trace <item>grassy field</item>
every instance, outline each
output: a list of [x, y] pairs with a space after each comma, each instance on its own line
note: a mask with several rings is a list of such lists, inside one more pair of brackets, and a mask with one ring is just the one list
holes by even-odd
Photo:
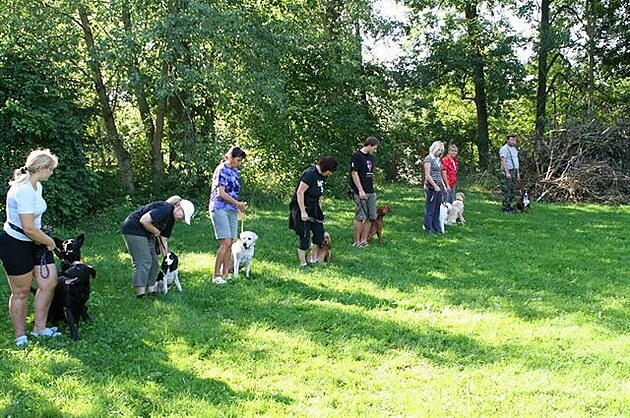
[[[310, 273], [298, 273], [295, 238], [286, 226], [287, 207], [252, 208], [244, 226], [259, 233], [251, 279], [239, 278], [220, 288], [210, 283], [216, 245], [208, 217], [199, 212], [192, 226], [177, 225], [171, 247], [179, 254], [183, 291], [137, 301], [130, 286], [131, 265], [117, 229], [88, 232], [83, 259], [98, 271], [89, 305], [94, 322], [80, 325], [80, 340], [72, 343], [66, 335], [53, 341], [32, 341], [26, 349], [14, 348], [12, 327], [5, 309], [0, 317], [0, 408], [3, 416], [306, 416], [310, 417], [453, 416], [557, 416], [561, 417], [630, 416], [630, 253], [628, 244], [630, 209], [587, 205], [534, 204], [531, 214], [504, 215], [499, 204], [483, 194], [467, 193], [465, 226], [451, 226], [443, 237], [421, 233], [423, 201], [421, 190], [389, 185], [378, 199], [391, 205], [394, 213], [385, 220], [385, 246], [351, 247], [352, 203], [340, 200], [326, 201], [327, 227], [333, 237], [333, 262]], [[8, 300], [8, 284], [0, 285], [0, 300]]]

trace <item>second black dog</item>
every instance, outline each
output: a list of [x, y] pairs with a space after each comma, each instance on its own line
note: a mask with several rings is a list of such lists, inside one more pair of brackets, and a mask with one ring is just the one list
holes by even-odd
[[90, 295], [91, 289], [90, 284], [92, 278], [96, 277], [96, 272], [93, 267], [79, 262], [74, 262], [68, 269], [59, 276], [53, 299], [50, 306], [48, 314], [48, 321], [53, 324], [63, 321], [67, 322], [72, 340], [78, 340], [78, 326], [80, 318], [86, 321], [90, 319], [88, 312], [87, 305]]
[[60, 272], [61, 274], [71, 267], [74, 262], [81, 260], [81, 247], [83, 246], [85, 238], [84, 234], [79, 234], [76, 238], [72, 239], [62, 240], [58, 238], [54, 237], [53, 238], [58, 249], [59, 249], [61, 256], [61, 266]]

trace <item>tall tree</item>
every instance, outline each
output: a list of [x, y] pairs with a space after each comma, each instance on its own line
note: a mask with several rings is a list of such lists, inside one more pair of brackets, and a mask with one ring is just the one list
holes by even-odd
[[471, 1], [464, 4], [467, 34], [469, 41], [469, 61], [472, 68], [472, 76], [475, 94], [474, 99], [477, 115], [477, 130], [476, 143], [479, 154], [479, 167], [483, 170], [488, 169], [489, 157], [489, 144], [488, 121], [486, 86], [486, 81], [483, 56], [481, 52], [482, 44], [480, 33], [481, 28], [478, 19], [478, 5], [477, 1]]
[[97, 53], [92, 30], [87, 10], [84, 4], [78, 2], [77, 9], [80, 19], [80, 24], [89, 56], [89, 66], [91, 71], [95, 89], [97, 94], [109, 142], [111, 143], [117, 157], [122, 183], [128, 193], [133, 193], [135, 190], [133, 171], [131, 161], [131, 156], [124, 146], [120, 135], [119, 135], [113, 111], [109, 101], [108, 92], [103, 79], [99, 55]]
[[[442, 8], [435, 10], [433, 3], [422, 1], [414, 1], [410, 3], [414, 11], [414, 18], [410, 24], [417, 34], [412, 47], [404, 58], [403, 65], [411, 68], [411, 79], [416, 81], [419, 87], [429, 87], [440, 90], [447, 86], [459, 89], [461, 100], [472, 101], [475, 105], [476, 123], [475, 134], [470, 136], [476, 148], [479, 168], [488, 169], [490, 159], [490, 129], [489, 120], [491, 116], [500, 114], [503, 101], [514, 95], [514, 76], [522, 71], [515, 57], [515, 38], [509, 34], [509, 29], [500, 22], [493, 22], [488, 15], [484, 16], [478, 11], [492, 6], [489, 2], [482, 3], [475, 0], [462, 1], [442, 2]], [[489, 66], [493, 67], [492, 72], [499, 76], [489, 80], [486, 73]], [[491, 102], [494, 108], [488, 107]]]
[[125, 5], [121, 9], [122, 20], [127, 38], [127, 44], [129, 49], [128, 68], [130, 83], [133, 88], [136, 99], [146, 138], [150, 151], [151, 160], [154, 174], [160, 176], [164, 174], [164, 165], [161, 147], [162, 143], [163, 125], [164, 112], [162, 111], [162, 107], [158, 107], [157, 121], [158, 129], [155, 124], [147, 95], [145, 78], [140, 69], [138, 61], [138, 49], [132, 24], [131, 15], [131, 10]]

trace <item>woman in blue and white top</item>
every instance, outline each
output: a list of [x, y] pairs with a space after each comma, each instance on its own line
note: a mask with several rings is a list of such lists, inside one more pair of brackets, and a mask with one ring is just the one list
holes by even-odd
[[239, 147], [235, 146], [229, 149], [225, 156], [225, 161], [218, 165], [215, 170], [213, 176], [211, 193], [209, 201], [209, 210], [216, 238], [221, 242], [216, 254], [213, 284], [225, 284], [228, 275], [231, 257], [231, 248], [233, 241], [237, 236], [238, 213], [245, 211], [247, 203], [238, 200], [241, 189], [241, 185], [238, 168], [247, 154]]
[[442, 170], [442, 165], [440, 159], [444, 151], [444, 144], [439, 141], [434, 141], [429, 149], [429, 153], [423, 161], [424, 175], [424, 187], [426, 199], [423, 227], [426, 232], [431, 233], [441, 233], [439, 218], [440, 206], [444, 196], [449, 190], [448, 182]]
[[0, 234], [0, 256], [9, 282], [11, 293], [9, 297], [9, 312], [15, 332], [15, 342], [17, 346], [24, 346], [29, 342], [26, 333], [26, 318], [28, 306], [28, 298], [32, 281], [34, 275], [39, 285], [34, 298], [34, 324], [31, 336], [55, 337], [61, 335], [56, 328], [46, 328], [48, 311], [57, 282], [57, 272], [52, 252], [56, 247], [54, 240], [42, 231], [42, 216], [48, 207], [42, 195], [42, 182], [47, 181], [57, 166], [58, 159], [47, 149], [31, 151], [24, 166], [16, 170], [6, 197], [6, 211], [7, 219]]

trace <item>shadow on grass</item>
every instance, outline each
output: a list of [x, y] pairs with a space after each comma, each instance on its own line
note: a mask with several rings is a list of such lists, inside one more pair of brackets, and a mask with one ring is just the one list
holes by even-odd
[[[270, 349], [248, 346], [247, 327], [261, 325], [290, 335], [303, 334], [328, 356], [380, 355], [392, 350], [407, 350], [439, 366], [467, 367], [521, 358], [528, 346], [484, 344], [469, 336], [433, 326], [426, 318], [412, 313], [423, 308], [422, 292], [431, 292], [445, 304], [481, 312], [504, 312], [530, 322], [570, 314], [618, 332], [627, 332], [630, 321], [625, 297], [630, 289], [623, 265], [628, 265], [627, 236], [623, 233], [628, 209], [534, 205], [531, 214], [502, 215], [499, 204], [470, 193], [466, 201], [466, 226], [451, 226], [445, 236], [425, 235], [421, 229], [424, 200], [421, 189], [384, 188], [378, 201], [391, 204], [394, 213], [385, 220], [385, 245], [359, 249], [351, 247], [352, 205], [351, 201], [331, 201], [326, 226], [334, 237], [333, 264], [308, 276], [297, 274], [296, 238], [287, 227], [287, 210], [283, 205], [272, 209], [253, 208], [244, 225], [259, 234], [251, 280], [239, 279], [222, 288], [209, 284], [210, 273], [186, 267], [186, 252], [206, 253], [211, 262], [217, 247], [208, 217], [198, 217], [192, 227], [177, 225], [171, 247], [181, 253], [183, 293], [173, 292], [153, 300], [135, 300], [130, 286], [131, 266], [120, 234], [106, 233], [85, 241], [84, 257], [98, 272], [89, 306], [95, 322], [80, 325], [81, 340], [75, 344], [66, 339], [42, 344], [44, 349], [66, 353], [74, 360], [65, 365], [51, 360], [44, 367], [43, 381], [54, 382], [57, 376], [66, 376], [89, 388], [91, 413], [150, 415], [160, 408], [164, 400], [228, 411], [233, 404], [261, 397], [283, 405], [294, 403], [290, 397], [262, 389], [257, 393], [233, 390], [226, 380], [209, 378], [189, 365], [179, 366], [166, 346], [181, 338], [186, 356], [206, 364], [223, 352], [238, 352], [253, 365], [272, 353]], [[57, 403], [21, 384], [19, 374], [32, 360], [14, 350], [5, 350], [14, 356], [0, 368], [10, 376], [0, 383], [4, 396], [11, 399], [4, 415], [16, 415], [23, 402], [32, 402], [50, 415], [62, 415]], [[378, 289], [394, 289], [391, 298], [377, 297], [364, 290], [339, 290], [325, 285], [328, 274], [357, 283], [366, 282]], [[531, 367], [550, 365], [555, 359], [542, 353], [531, 358]], [[409, 310], [409, 321], [396, 321], [386, 314], [391, 310]], [[0, 290], [0, 298], [7, 298], [7, 285]], [[12, 329], [5, 315], [3, 330]]]

